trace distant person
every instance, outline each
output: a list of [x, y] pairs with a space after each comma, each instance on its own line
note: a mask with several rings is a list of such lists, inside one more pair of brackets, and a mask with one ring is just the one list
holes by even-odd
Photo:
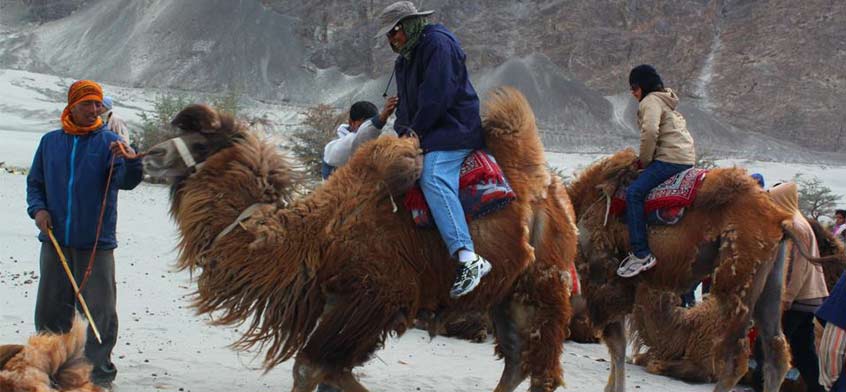
[[756, 181], [760, 188], [764, 189], [765, 187], [765, 181], [763, 175], [759, 173], [754, 173], [750, 175], [755, 181]]
[[395, 128], [405, 133], [408, 129], [418, 135], [423, 153], [423, 168], [419, 182], [422, 192], [449, 254], [458, 261], [456, 277], [450, 291], [451, 298], [457, 298], [472, 292], [491, 269], [491, 263], [476, 253], [459, 196], [459, 177], [462, 164], [473, 151], [484, 147], [480, 114], [480, 101], [471, 83], [466, 65], [466, 56], [456, 36], [441, 24], [430, 23], [428, 18], [434, 11], [418, 11], [411, 1], [398, 1], [386, 7], [379, 16], [379, 30], [376, 37], [387, 40], [392, 50], [397, 54], [394, 69], [399, 100]]
[[377, 112], [377, 108], [373, 103], [366, 101], [360, 101], [353, 104], [349, 111], [348, 123], [340, 125], [336, 131], [337, 136], [324, 147], [322, 176], [325, 181], [338, 167], [345, 164], [360, 145], [379, 136], [383, 127], [395, 110], [398, 101], [398, 97], [389, 97], [386, 102], [381, 112]]
[[103, 100], [101, 118], [111, 131], [118, 134], [123, 140], [126, 145], [130, 145], [131, 143], [129, 130], [124, 120], [114, 113], [113, 108], [113, 98], [109, 96], [105, 96]]
[[[818, 381], [820, 372], [815, 345], [814, 314], [829, 294], [827, 288], [823, 271], [820, 265], [813, 264], [798, 252], [799, 244], [791, 243], [788, 249], [785, 268], [786, 274], [782, 302], [782, 324], [783, 332], [790, 345], [793, 365], [799, 372], [805, 382], [808, 392], [823, 392], [824, 390]], [[788, 182], [772, 187], [769, 192], [773, 202], [781, 208], [793, 214], [793, 224], [802, 246], [807, 249], [811, 257], [819, 257], [818, 244], [812, 228], [799, 209], [798, 189], [795, 183]], [[753, 373], [754, 387], [761, 391], [763, 377], [761, 367], [757, 367]], [[761, 363], [761, 349], [756, 342], [755, 353], [757, 363]]]
[[835, 219], [833, 228], [833, 232], [834, 236], [846, 244], [846, 210], [839, 209], [835, 211]]
[[643, 169], [635, 181], [629, 185], [626, 194], [626, 213], [631, 251], [618, 267], [617, 274], [622, 277], [632, 277], [653, 267], [657, 262], [648, 245], [646, 218], [644, 210], [645, 199], [651, 190], [672, 176], [692, 167], [695, 162], [694, 142], [688, 130], [684, 117], [676, 110], [679, 100], [674, 91], [664, 87], [663, 81], [653, 66], [643, 64], [632, 69], [629, 76], [629, 83], [633, 97], [639, 102], [638, 121], [640, 137], [639, 164]]
[[[115, 133], [109, 132], [101, 117], [103, 95], [101, 85], [89, 80], [81, 80], [71, 84], [68, 93], [68, 102], [61, 116], [62, 128], [47, 133], [40, 139], [27, 180], [27, 211], [40, 231], [40, 275], [35, 307], [35, 326], [38, 331], [65, 333], [70, 330], [72, 321], [77, 311], [75, 295], [48, 234], [48, 229], [53, 232], [78, 284], [82, 284], [93, 251], [94, 255], [90, 278], [81, 291], [104, 341], [100, 345], [90, 331], [84, 353], [93, 366], [91, 381], [103, 387], [109, 388], [118, 371], [110, 359], [118, 334], [114, 250], [117, 246], [115, 231], [117, 216], [117, 197], [119, 189], [132, 190], [143, 180], [141, 159], [125, 159], [118, 145], [125, 142]], [[104, 194], [106, 198], [101, 234], [94, 250], [95, 237]], [[109, 189], [105, 189], [113, 153], [116, 157]], [[124, 147], [131, 153], [131, 147]]]
[[819, 352], [819, 366], [820, 372], [819, 383], [827, 390], [834, 392], [846, 392], [846, 367], [844, 363], [846, 359], [846, 274], [842, 274], [828, 298], [817, 311], [816, 316], [824, 323], [824, 329], [820, 343]]

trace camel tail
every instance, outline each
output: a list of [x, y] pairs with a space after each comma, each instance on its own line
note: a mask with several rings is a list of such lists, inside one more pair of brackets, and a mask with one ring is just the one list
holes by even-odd
[[841, 267], [846, 267], [846, 255], [842, 254], [835, 254], [826, 256], [816, 257], [811, 256], [809, 252], [805, 247], [804, 243], [800, 240], [798, 235], [791, 220], [786, 220], [782, 222], [782, 226], [784, 234], [783, 240], [789, 239], [793, 241], [796, 248], [800, 254], [813, 264], [821, 266], [828, 263], [833, 263]]

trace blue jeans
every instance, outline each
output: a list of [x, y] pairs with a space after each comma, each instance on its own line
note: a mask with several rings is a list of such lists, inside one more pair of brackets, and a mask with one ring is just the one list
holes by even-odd
[[474, 150], [466, 149], [447, 151], [432, 151], [425, 154], [420, 182], [421, 188], [437, 227], [451, 255], [455, 255], [461, 248], [474, 252], [473, 242], [470, 235], [463, 208], [459, 198], [459, 181], [460, 169], [465, 159]]
[[669, 163], [656, 160], [649, 164], [632, 184], [628, 188], [626, 194], [626, 214], [632, 252], [639, 258], [645, 257], [651, 253], [648, 244], [646, 218], [644, 210], [644, 205], [646, 197], [651, 190], [674, 175], [692, 167], [691, 165]]

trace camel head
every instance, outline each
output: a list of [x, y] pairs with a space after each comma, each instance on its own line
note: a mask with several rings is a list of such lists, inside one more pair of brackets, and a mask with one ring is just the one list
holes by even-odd
[[359, 179], [364, 183], [368, 180], [385, 185], [392, 194], [401, 194], [411, 188], [422, 172], [423, 158], [418, 139], [411, 137], [396, 137], [384, 136], [362, 146], [350, 160], [348, 164], [353, 177]]
[[234, 141], [242, 136], [243, 129], [232, 117], [218, 114], [215, 110], [206, 105], [194, 104], [185, 108], [177, 114], [170, 124], [182, 131], [177, 137], [167, 140], [152, 147], [147, 153], [143, 160], [144, 172], [156, 179], [165, 179], [171, 182], [176, 182], [187, 177], [212, 155], [228, 147], [232, 146]]

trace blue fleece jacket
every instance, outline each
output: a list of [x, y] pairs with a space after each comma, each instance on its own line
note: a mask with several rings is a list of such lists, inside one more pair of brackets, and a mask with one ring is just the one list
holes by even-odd
[[479, 99], [470, 81], [465, 63], [465, 55], [456, 37], [441, 24], [432, 24], [425, 27], [409, 61], [399, 55], [395, 64], [396, 79], [399, 101], [396, 113], [395, 128], [400, 135], [411, 129], [420, 137], [421, 147], [424, 152], [464, 149], [478, 149], [484, 146], [481, 124]]
[[[80, 249], [89, 249], [93, 247], [100, 210], [112, 156], [109, 146], [113, 141], [120, 141], [121, 137], [104, 126], [84, 136], [67, 135], [60, 129], [49, 132], [43, 136], [36, 151], [27, 181], [27, 212], [33, 219], [37, 211], [45, 209], [50, 213], [54, 233], [61, 246]], [[126, 160], [117, 157], [110, 186], [98, 249], [112, 249], [117, 246], [115, 231], [117, 216], [116, 210], [118, 189], [132, 190], [141, 182], [143, 174], [141, 160]], [[38, 240], [49, 243], [49, 238], [42, 232]]]

